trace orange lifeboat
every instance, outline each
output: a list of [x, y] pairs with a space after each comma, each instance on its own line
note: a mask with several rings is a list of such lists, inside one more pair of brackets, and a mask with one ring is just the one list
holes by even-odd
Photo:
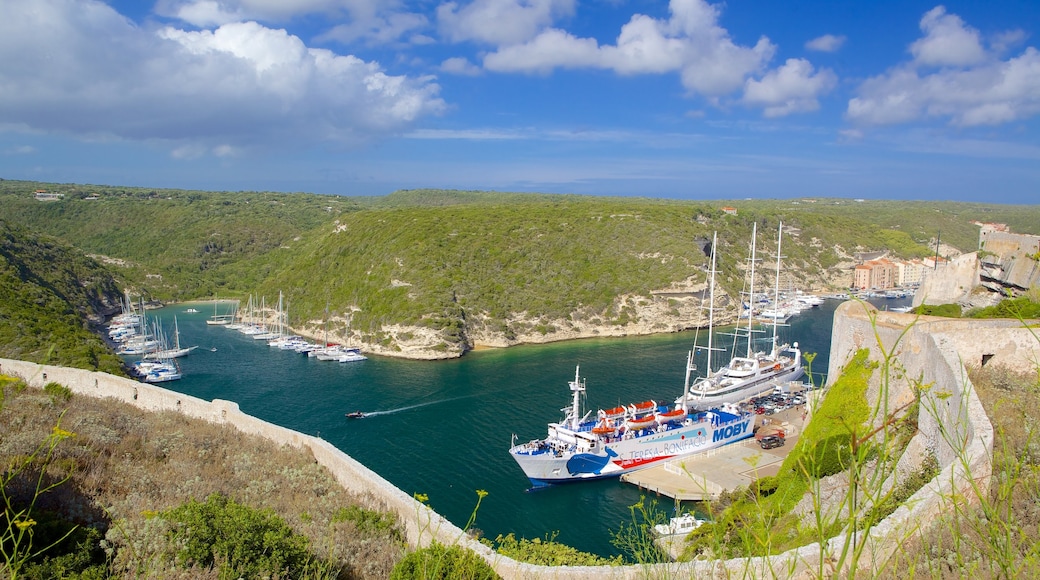
[[599, 435], [609, 435], [614, 433], [617, 429], [613, 422], [614, 421], [602, 420], [599, 424], [592, 428], [592, 433]]
[[600, 410], [597, 414], [599, 418], [604, 419], [615, 419], [623, 417], [627, 411], [626, 407], [620, 406], [610, 409], [604, 410]]
[[629, 418], [625, 423], [628, 428], [633, 430], [646, 429], [652, 427], [657, 423], [657, 419], [655, 415], [648, 415], [641, 418]]
[[657, 403], [652, 400], [629, 405], [629, 410], [632, 415], [640, 415], [654, 411], [657, 407]]
[[676, 421], [683, 421], [687, 416], [687, 410], [680, 408], [674, 410], [663, 413], [658, 414], [658, 417], [661, 422]]

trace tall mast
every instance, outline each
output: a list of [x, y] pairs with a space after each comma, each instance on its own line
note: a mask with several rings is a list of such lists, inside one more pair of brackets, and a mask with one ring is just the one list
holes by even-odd
[[[775, 290], [774, 297], [774, 309], [779, 309], [779, 287], [781, 267], [781, 251], [782, 229], [782, 221], [780, 221], [778, 228], [778, 242], [777, 251], [776, 274]], [[774, 358], [778, 355], [777, 350], [777, 321], [779, 312], [774, 312], [773, 321], [772, 352]]]
[[713, 235], [711, 258], [711, 269], [709, 281], [709, 318], [707, 362], [705, 376], [710, 377], [712, 370], [713, 342], [713, 338], [715, 291], [715, 280], [717, 252], [717, 231]]
[[753, 325], [754, 318], [753, 314], [754, 306], [754, 292], [755, 270], [756, 250], [757, 228], [757, 221], [753, 223], [753, 231], [751, 244], [750, 269], [750, 277], [748, 299], [748, 326], [747, 349], [746, 356], [750, 358], [752, 354], [752, 347]]

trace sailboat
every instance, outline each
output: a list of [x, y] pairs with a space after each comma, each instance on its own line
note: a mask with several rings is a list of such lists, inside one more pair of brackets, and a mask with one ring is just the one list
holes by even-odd
[[[714, 308], [712, 303], [709, 307], [708, 361], [704, 376], [685, 389], [683, 395], [675, 402], [691, 409], [701, 410], [713, 408], [725, 404], [735, 404], [770, 392], [778, 385], [801, 378], [804, 372], [801, 353], [797, 342], [790, 344], [779, 344], [777, 337], [777, 320], [773, 318], [772, 347], [769, 353], [753, 351], [753, 316], [748, 315], [748, 326], [744, 333], [747, 340], [747, 349], [744, 356], [733, 356], [728, 364], [712, 372], [713, 336], [712, 332]], [[756, 225], [753, 231], [750, 264], [751, 280], [749, 296], [753, 296]], [[779, 292], [779, 275], [781, 263], [782, 222], [778, 229], [777, 268], [777, 296]], [[711, 300], [714, 301], [714, 256], [711, 277]], [[693, 368], [691, 351], [687, 367], [687, 384]]]
[[185, 356], [197, 348], [197, 346], [181, 347], [179, 337], [179, 329], [176, 315], [174, 318], [174, 345], [170, 347], [164, 337], [160, 342], [160, 349], [146, 354], [142, 357], [146, 360], [156, 360], [177, 358]]
[[217, 311], [218, 303], [215, 299], [214, 304], [214, 314], [206, 320], [206, 325], [229, 325], [235, 320], [235, 314], [230, 311], [224, 314], [218, 314]]

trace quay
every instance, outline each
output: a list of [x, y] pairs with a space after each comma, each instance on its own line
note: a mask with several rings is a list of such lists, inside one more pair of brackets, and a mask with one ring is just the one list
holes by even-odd
[[785, 458], [796, 443], [804, 425], [805, 406], [798, 406], [767, 416], [759, 416], [756, 421], [755, 431], [758, 435], [784, 430], [785, 445], [772, 449], [762, 449], [755, 437], [705, 452], [666, 461], [662, 464], [621, 475], [621, 480], [653, 493], [671, 498], [678, 501], [699, 501], [716, 499], [721, 493], [747, 486], [757, 479], [777, 474]]

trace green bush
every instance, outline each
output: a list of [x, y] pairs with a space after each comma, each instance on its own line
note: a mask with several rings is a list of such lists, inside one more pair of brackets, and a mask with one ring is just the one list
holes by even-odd
[[500, 578], [490, 566], [478, 555], [459, 546], [445, 546], [434, 541], [430, 546], [410, 553], [395, 566], [390, 576], [390, 580], [491, 580]]
[[173, 544], [181, 547], [175, 556], [178, 566], [221, 567], [222, 576], [229, 573], [234, 577], [277, 576], [287, 578], [299, 578], [307, 571], [321, 565], [309, 551], [309, 543], [306, 537], [295, 533], [282, 519], [269, 510], [258, 510], [237, 503], [223, 495], [212, 493], [203, 504], [194, 500], [162, 513], [161, 517], [172, 523], [171, 538]]
[[55, 403], [68, 402], [72, 396], [72, 391], [67, 387], [55, 382], [48, 382], [44, 387], [44, 391], [50, 396]]
[[967, 317], [976, 318], [996, 318], [1035, 319], [1040, 318], [1040, 302], [1033, 301], [1030, 296], [1021, 296], [1021, 297], [1005, 299], [993, 306], [972, 310], [965, 314]]
[[603, 558], [594, 554], [579, 551], [575, 548], [555, 541], [556, 533], [547, 536], [544, 541], [538, 538], [531, 540], [524, 538], [518, 539], [511, 533], [505, 536], [499, 535], [493, 543], [485, 540], [485, 543], [495, 548], [498, 553], [518, 561], [537, 565], [558, 566], [585, 566], [618, 565], [623, 564], [623, 559], [620, 555], [612, 559]]
[[962, 307], [958, 304], [928, 305], [922, 304], [914, 309], [914, 313], [923, 315], [959, 318], [962, 316]]
[[389, 537], [396, 540], [402, 540], [402, 535], [397, 526], [396, 514], [389, 512], [384, 512], [363, 508], [356, 505], [340, 509], [332, 518], [332, 523], [349, 521], [354, 523], [359, 532], [376, 537]]

